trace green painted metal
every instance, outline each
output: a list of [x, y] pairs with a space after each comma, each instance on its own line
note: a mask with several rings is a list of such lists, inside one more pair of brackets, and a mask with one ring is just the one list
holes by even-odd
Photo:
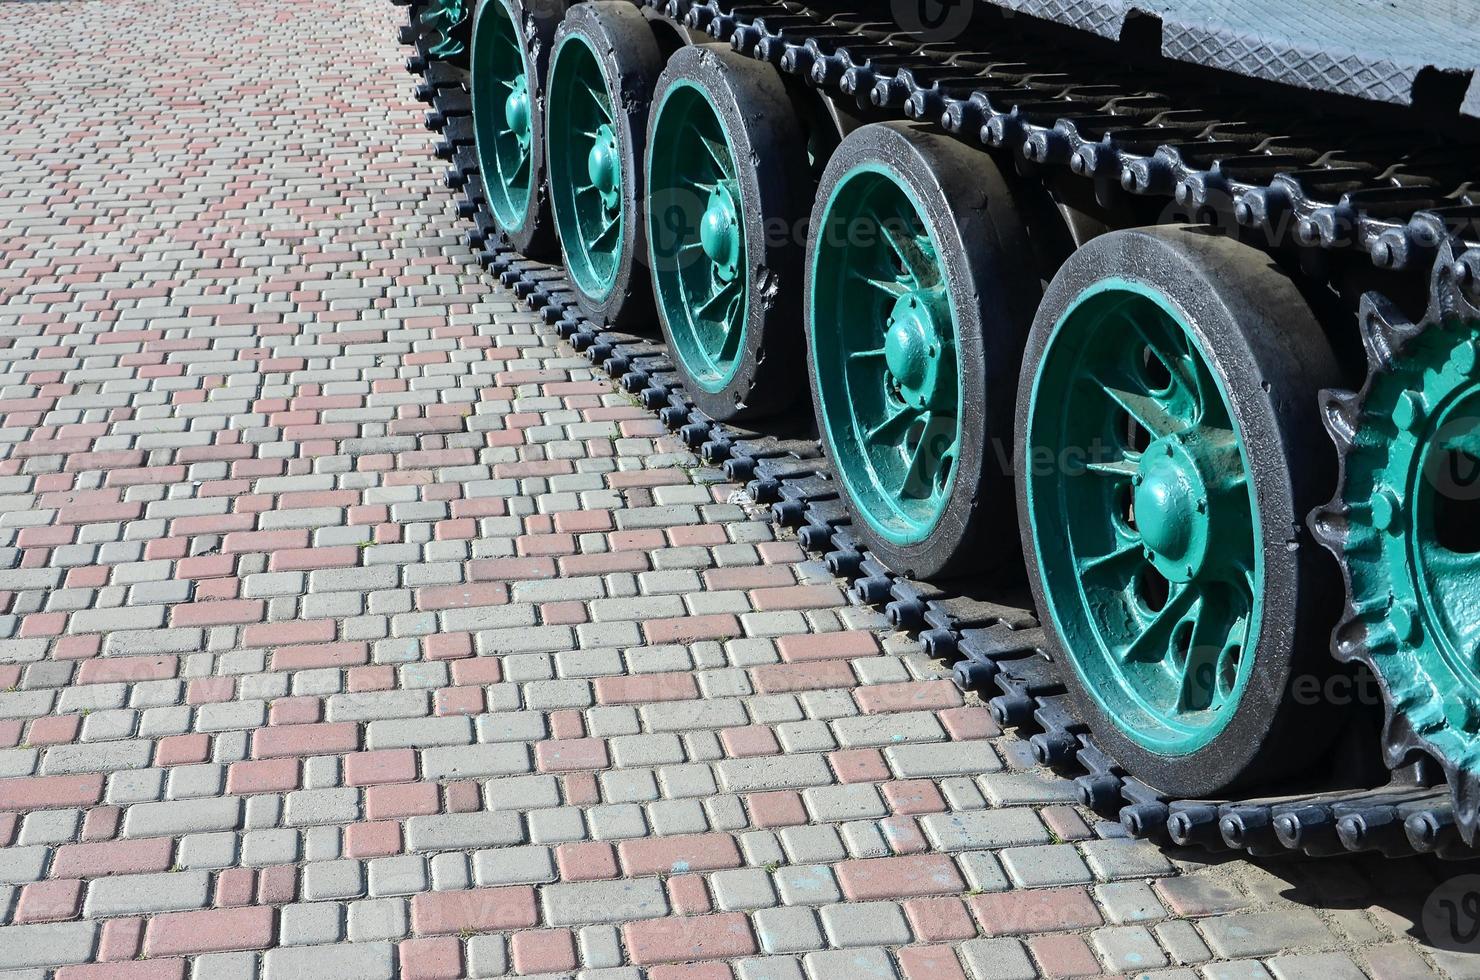
[[957, 359], [959, 322], [941, 261], [940, 235], [930, 225], [926, 210], [900, 174], [879, 163], [855, 166], [834, 186], [814, 235], [821, 236], [814, 250], [809, 307], [810, 343], [821, 416], [833, 450], [833, 463], [859, 515], [884, 539], [900, 547], [923, 542], [937, 525], [950, 500], [962, 438], [961, 369]]
[[746, 207], [737, 177], [736, 155], [710, 95], [700, 82], [685, 80], [670, 87], [657, 108], [649, 154], [647, 184], [649, 247], [655, 295], [672, 337], [672, 350], [694, 383], [711, 392], [721, 392], [734, 378], [744, 358], [749, 292], [743, 271], [747, 241], [742, 218]]
[[552, 56], [548, 88], [546, 132], [552, 209], [563, 246], [567, 270], [574, 285], [592, 299], [603, 300], [614, 287], [621, 262], [625, 227], [623, 212], [623, 147], [611, 98], [594, 48], [584, 35], [574, 32], [563, 37]]
[[474, 27], [471, 71], [473, 116], [480, 169], [488, 204], [500, 226], [509, 231], [519, 231], [525, 226], [532, 187], [533, 160], [532, 131], [533, 121], [528, 64], [518, 30], [505, 5], [497, 0], [488, 0], [481, 7]]
[[466, 22], [469, 15], [469, 0], [427, 0], [420, 14], [428, 54], [438, 59], [457, 60], [466, 54], [465, 46], [458, 28]]
[[1352, 609], [1362, 627], [1372, 666], [1381, 674], [1395, 710], [1456, 769], [1480, 773], [1480, 321], [1453, 319], [1429, 328], [1405, 345], [1388, 370], [1374, 373], [1363, 405], [1364, 415], [1346, 459], [1344, 497], [1347, 531], [1343, 557], [1349, 574]]
[[1259, 629], [1263, 569], [1257, 505], [1253, 493], [1248, 454], [1224, 389], [1194, 331], [1167, 298], [1141, 284], [1110, 277], [1083, 291], [1056, 325], [1031, 383], [1026, 484], [1031, 531], [1049, 613], [1085, 686], [1125, 734], [1147, 750], [1167, 756], [1186, 755], [1208, 745], [1232, 718], [1249, 681]]

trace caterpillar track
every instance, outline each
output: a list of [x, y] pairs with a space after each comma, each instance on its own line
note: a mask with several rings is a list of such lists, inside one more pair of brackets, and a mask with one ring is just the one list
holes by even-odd
[[[798, 4], [731, 5], [668, 0], [660, 12], [869, 113], [928, 122], [957, 137], [1012, 154], [1027, 171], [1059, 169], [1084, 179], [1101, 205], [1113, 206], [1123, 197], [1157, 201], [1198, 222], [1232, 224], [1264, 235], [1272, 246], [1297, 248], [1305, 265], [1363, 265], [1396, 287], [1426, 291], [1430, 307], [1480, 318], [1480, 196], [1457, 161], [1476, 159], [1475, 146], [1426, 146], [1415, 133], [1387, 129], [1335, 142], [1330, 124], [1294, 116], [1250, 121], [1236, 97], [1177, 77], [1176, 99], [1158, 93], [1160, 80], [1098, 64], [1085, 69], [1049, 47], [1031, 47], [1009, 20], [981, 49], [967, 52], [924, 44], [866, 10], [824, 16]], [[1127, 774], [1076, 719], [1056, 662], [1046, 653], [1042, 628], [1023, 591], [962, 580], [926, 583], [900, 577], [872, 556], [853, 529], [833, 469], [814, 439], [778, 437], [714, 421], [696, 408], [661, 340], [606, 330], [583, 317], [563, 268], [525, 258], [502, 244], [481, 190], [466, 73], [434, 52], [435, 35], [421, 28], [421, 4], [412, 2], [402, 40], [417, 49], [408, 61], [442, 160], [480, 263], [707, 461], [720, 466], [840, 576], [862, 602], [882, 607], [892, 625], [917, 635], [932, 655], [951, 663], [956, 682], [981, 694], [998, 722], [1029, 742], [1035, 759], [1074, 780], [1083, 804], [1113, 817], [1133, 836], [1259, 856], [1295, 852], [1316, 856], [1374, 850], [1392, 858], [1426, 852], [1453, 859], [1474, 856], [1448, 790], [1419, 765], [1397, 767], [1386, 785], [1349, 785], [1274, 797], [1213, 800], [1172, 799]]]

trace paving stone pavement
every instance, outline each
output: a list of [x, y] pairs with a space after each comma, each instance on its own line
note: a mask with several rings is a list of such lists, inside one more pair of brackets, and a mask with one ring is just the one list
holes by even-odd
[[575, 973], [593, 980], [997, 978], [1133, 973], [1213, 979], [1480, 976], [1480, 958], [1424, 946], [1420, 911], [1446, 866], [1424, 861], [1218, 862], [1129, 840], [1086, 813], [928, 659], [746, 508], [722, 482], [467, 262], [393, 36], [402, 12], [381, 0], [0, 3], [0, 410], [0, 970], [6, 978], [427, 978]]

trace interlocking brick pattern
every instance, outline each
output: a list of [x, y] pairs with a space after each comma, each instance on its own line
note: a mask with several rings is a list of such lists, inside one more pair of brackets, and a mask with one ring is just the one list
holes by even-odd
[[0, 971], [70, 980], [492, 976], [571, 973], [608, 980], [1022, 977], [1169, 970], [1168, 976], [1475, 976], [1475, 960], [1419, 946], [1413, 925], [1438, 866], [1363, 860], [1294, 865], [1214, 864], [1128, 840], [1071, 805], [1068, 784], [1046, 775], [929, 661], [750, 511], [661, 428], [467, 263], [392, 39], [401, 12], [381, 0], [0, 3], [0, 226]]

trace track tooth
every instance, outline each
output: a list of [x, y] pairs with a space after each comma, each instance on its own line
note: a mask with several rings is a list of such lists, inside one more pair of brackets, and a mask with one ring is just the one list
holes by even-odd
[[1477, 826], [1480, 822], [1480, 774], [1470, 769], [1458, 769], [1451, 778], [1451, 784], [1455, 818], [1461, 838], [1472, 847], [1476, 844]]
[[1316, 541], [1334, 554], [1339, 555], [1344, 551], [1348, 533], [1347, 516], [1342, 506], [1333, 502], [1312, 513], [1308, 521], [1308, 525]]
[[1359, 615], [1349, 614], [1344, 616], [1333, 631], [1332, 650], [1334, 657], [1341, 662], [1352, 662], [1369, 651], [1369, 631], [1366, 624]]
[[1362, 297], [1359, 314], [1359, 327], [1370, 363], [1375, 370], [1389, 370], [1393, 368], [1403, 344], [1418, 331], [1417, 327], [1406, 319], [1394, 304], [1381, 294], [1370, 292]]
[[1362, 413], [1362, 401], [1357, 392], [1341, 389], [1329, 389], [1321, 392], [1322, 420], [1326, 430], [1340, 453], [1345, 454], [1355, 444]]

